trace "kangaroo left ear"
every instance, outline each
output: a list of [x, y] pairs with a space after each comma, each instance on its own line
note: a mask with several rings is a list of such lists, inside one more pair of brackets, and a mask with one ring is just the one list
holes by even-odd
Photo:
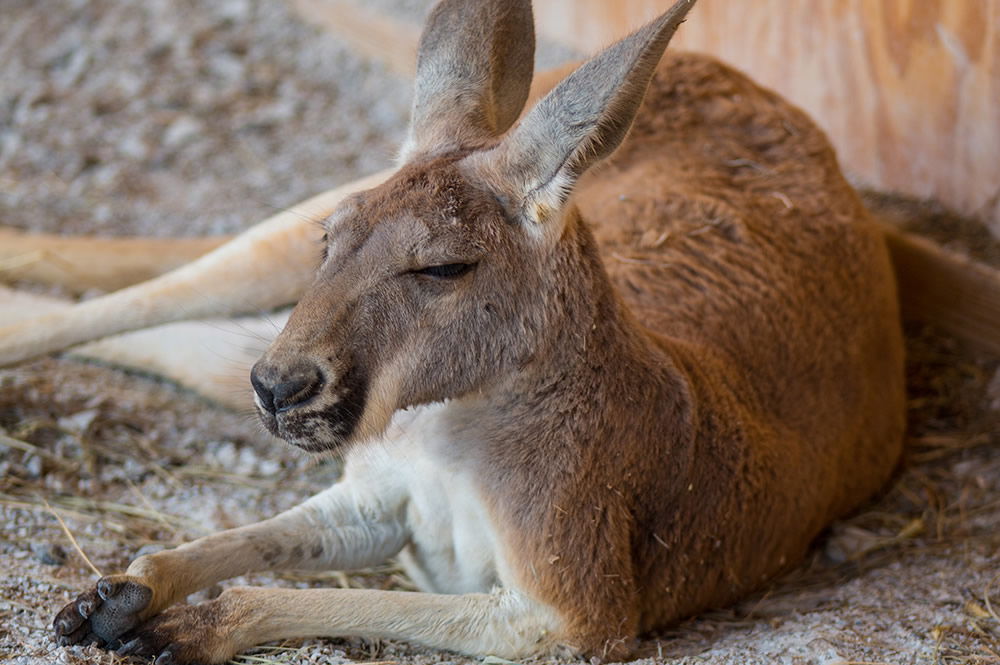
[[432, 11], [420, 40], [410, 131], [401, 151], [401, 162], [417, 156], [439, 154], [491, 140], [506, 131], [518, 117], [527, 99], [533, 74], [535, 43], [531, 0], [442, 0]]
[[509, 132], [496, 147], [470, 155], [461, 162], [468, 174], [492, 188], [506, 204], [512, 216], [531, 222], [534, 227], [554, 226], [548, 223], [562, 217], [561, 212], [580, 176], [589, 168], [612, 153], [626, 137], [657, 65], [671, 37], [696, 0], [680, 0], [659, 18], [605, 50], [584, 64], [563, 81], [533, 108], [515, 129]]

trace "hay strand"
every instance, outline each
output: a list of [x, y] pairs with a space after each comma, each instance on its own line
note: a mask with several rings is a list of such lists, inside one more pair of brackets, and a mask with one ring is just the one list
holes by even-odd
[[77, 540], [62, 518], [58, 513], [48, 502], [43, 496], [41, 499], [48, 511], [55, 517], [63, 531], [76, 551], [82, 558], [87, 565], [97, 577], [103, 577], [102, 573], [90, 559], [79, 544]]

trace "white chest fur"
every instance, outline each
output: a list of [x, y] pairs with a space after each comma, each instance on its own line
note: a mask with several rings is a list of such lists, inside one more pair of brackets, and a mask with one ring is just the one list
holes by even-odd
[[391, 483], [398, 494], [400, 516], [410, 536], [399, 558], [406, 571], [422, 590], [443, 593], [485, 592], [509, 579], [502, 549], [485, 503], [475, 481], [472, 469], [458, 460], [463, 456], [453, 453], [475, 442], [448, 440], [451, 436], [444, 417], [447, 409], [459, 408], [454, 403], [429, 405], [395, 415], [383, 441], [372, 446], [363, 446], [349, 455], [345, 482]]

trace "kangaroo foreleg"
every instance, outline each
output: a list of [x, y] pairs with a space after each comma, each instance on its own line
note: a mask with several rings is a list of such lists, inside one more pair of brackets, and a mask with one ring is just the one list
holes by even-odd
[[401, 550], [409, 534], [395, 511], [383, 509], [391, 503], [369, 492], [341, 483], [301, 505], [263, 522], [210, 535], [177, 548], [143, 556], [133, 561], [124, 574], [101, 578], [94, 587], [63, 608], [53, 623], [60, 642], [68, 644], [90, 641], [101, 644], [114, 643], [121, 635], [192, 593], [223, 580], [258, 571], [288, 569], [352, 569], [379, 563]]

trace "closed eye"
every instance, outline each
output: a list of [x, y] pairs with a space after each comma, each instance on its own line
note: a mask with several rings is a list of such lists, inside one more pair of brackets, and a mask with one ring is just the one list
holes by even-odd
[[477, 264], [471, 263], [452, 263], [432, 266], [412, 271], [413, 274], [428, 276], [441, 279], [455, 279], [469, 272]]

